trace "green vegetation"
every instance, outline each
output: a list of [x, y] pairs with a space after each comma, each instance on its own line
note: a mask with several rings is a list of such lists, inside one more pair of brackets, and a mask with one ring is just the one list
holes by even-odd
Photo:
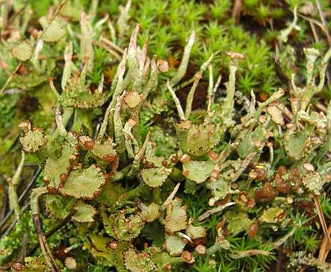
[[0, 234], [0, 270], [9, 271], [295, 271], [331, 271], [329, 258], [331, 215], [330, 193], [331, 147], [330, 61], [331, 57], [330, 20], [331, 5], [326, 1], [217, 1], [170, 0], [166, 1], [104, 1], [66, 0], [30, 1], [0, 1]]

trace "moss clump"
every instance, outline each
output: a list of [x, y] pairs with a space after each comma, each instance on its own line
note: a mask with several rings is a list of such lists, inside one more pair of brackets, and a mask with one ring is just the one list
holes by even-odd
[[327, 230], [330, 223], [330, 142], [329, 63], [331, 53], [327, 20], [331, 4], [318, 1], [185, 1], [181, 0], [163, 1], [69, 1], [43, 1], [37, 14], [32, 14], [36, 4], [18, 0], [0, 7], [1, 24], [0, 95], [0, 196], [3, 200], [0, 205], [0, 269], [18, 269], [22, 271], [64, 271], [71, 270], [98, 271], [113, 270], [122, 271], [267, 271], [277, 264], [281, 270], [316, 269], [330, 269], [327, 245], [331, 240]]

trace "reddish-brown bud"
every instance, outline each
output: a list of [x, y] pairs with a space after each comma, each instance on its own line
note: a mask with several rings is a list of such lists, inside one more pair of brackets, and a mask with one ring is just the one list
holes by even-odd
[[114, 162], [115, 160], [115, 158], [116, 156], [112, 154], [106, 154], [103, 156], [103, 160], [107, 162], [108, 163]]
[[251, 223], [250, 225], [247, 233], [249, 238], [251, 238], [255, 236], [256, 236], [257, 233], [259, 228], [257, 223], [255, 222]]
[[145, 167], [145, 168], [150, 169], [148, 168], [153, 168], [155, 166], [154, 163], [147, 161], [146, 160]]
[[57, 192], [56, 188], [49, 186], [46, 187], [46, 188], [49, 193], [52, 194], [56, 194]]
[[85, 140], [84, 145], [85, 149], [90, 150], [92, 150], [93, 149], [95, 144], [94, 141], [90, 140], [86, 141]]
[[61, 175], [60, 173], [60, 178], [61, 182], [66, 182], [68, 177], [67, 174], [63, 173]]

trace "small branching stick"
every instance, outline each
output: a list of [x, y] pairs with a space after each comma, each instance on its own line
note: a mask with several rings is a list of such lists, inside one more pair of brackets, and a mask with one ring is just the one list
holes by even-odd
[[315, 0], [316, 4], [321, 20], [323, 28], [322, 30], [324, 31], [327, 37], [327, 39], [330, 46], [331, 44], [331, 37], [329, 33], [328, 28], [327, 22], [325, 18], [324, 13], [323, 11], [319, 0]]
[[[329, 32], [329, 30], [326, 19], [325, 18], [324, 13], [323, 11], [319, 0], [316, 0], [316, 6], [317, 6], [320, 17], [322, 24], [321, 28], [322, 30], [325, 34], [327, 38], [329, 46], [331, 46], [331, 36]], [[329, 70], [328, 69], [326, 75], [328, 80], [328, 84], [331, 85], [331, 71]]]
[[[101, 37], [100, 40], [102, 41], [92, 40], [92, 44], [104, 49], [105, 50], [109, 52], [116, 60], [120, 61], [121, 59], [121, 55], [124, 51], [121, 49], [120, 48], [121, 52], [122, 53], [120, 54], [111, 48], [110, 47], [104, 40], [106, 40], [106, 39]], [[80, 34], [73, 31], [70, 31], [74, 37], [79, 38], [77, 39], [82, 39], [83, 36]]]
[[[97, 18], [97, 11], [99, 3], [99, 0], [92, 0], [90, 4], [89, 12], [88, 17], [91, 18]], [[107, 17], [106, 21], [108, 19]]]
[[22, 62], [20, 62], [16, 67], [12, 73], [10, 75], [3, 86], [0, 92], [0, 95], [3, 94], [10, 82], [15, 74], [19, 69], [21, 66]]
[[63, 0], [59, 5], [56, 10], [54, 14], [50, 20], [48, 25], [41, 34], [38, 39], [36, 43], [36, 45], [41, 38], [42, 40], [42, 38], [44, 34], [48, 29], [59, 13], [63, 7], [64, 5], [67, 1], [68, 0]]
[[[321, 262], [325, 262], [326, 259], [329, 253], [331, 248], [328, 245], [328, 240], [326, 235], [325, 234], [321, 242], [319, 249], [319, 253], [318, 260]], [[329, 235], [331, 234], [331, 222], [328, 228], [328, 231]]]
[[[42, 170], [39, 168], [34, 175], [31, 180], [28, 184], [25, 189], [19, 197], [18, 199], [18, 203], [21, 204], [27, 198], [28, 194], [34, 185]], [[14, 212], [14, 210], [10, 210], [0, 223], [0, 229], [3, 229], [3, 227], [8, 221]], [[6, 234], [10, 232], [10, 228], [6, 228], [8, 229], [3, 233], [1, 233], [0, 237], [2, 237], [6, 236]], [[21, 215], [24, 211], [24, 206], [21, 210]]]
[[123, 55], [124, 51], [123, 49], [122, 49], [117, 45], [113, 42], [112, 42], [106, 38], [105, 37], [101, 37], [100, 39], [102, 43], [103, 42], [106, 45], [113, 50], [115, 51], [113, 52], [117, 51], [117, 54], [119, 54]]
[[41, 196], [48, 193], [46, 187], [41, 187], [34, 189], [31, 194], [31, 199], [30, 203], [32, 214], [32, 216], [35, 227], [38, 237], [39, 244], [45, 258], [45, 260], [47, 264], [52, 270], [52, 271], [59, 272], [60, 270], [57, 265], [53, 256], [52, 253], [42, 229], [42, 223], [39, 214], [40, 214], [39, 199]]
[[326, 236], [329, 246], [330, 248], [331, 246], [331, 238], [329, 233], [328, 230], [325, 219], [322, 208], [320, 204], [319, 199], [317, 195], [314, 195], [313, 199], [314, 201], [315, 207], [316, 207], [320, 222], [325, 236]]

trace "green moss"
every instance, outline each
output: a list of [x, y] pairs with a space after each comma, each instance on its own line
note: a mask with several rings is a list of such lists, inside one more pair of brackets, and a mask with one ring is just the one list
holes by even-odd
[[[74, 259], [78, 269], [89, 271], [119, 270], [142, 271], [265, 271], [275, 266], [276, 258], [282, 249], [299, 253], [290, 255], [282, 261], [283, 266], [302, 269], [327, 267], [328, 263], [316, 263], [315, 257], [324, 231], [317, 226], [330, 219], [331, 209], [328, 199], [330, 192], [330, 92], [326, 70], [331, 54], [325, 32], [320, 27], [319, 12], [303, 13], [311, 4], [316, 12], [315, 2], [289, 1], [282, 2], [245, 0], [236, 12], [233, 1], [148, 1], [86, 1], [70, 0], [62, 7], [55, 1], [42, 1], [38, 13], [30, 14], [37, 7], [35, 3], [15, 1], [0, 9], [0, 17], [11, 24], [1, 29], [0, 58], [0, 178], [1, 198], [0, 229], [1, 268], [20, 261], [21, 254], [26, 254], [23, 271], [69, 270], [69, 261]], [[29, 153], [21, 172], [17, 170], [22, 150]], [[312, 213], [320, 201], [325, 219]], [[331, 5], [326, 1], [320, 1], [326, 17]], [[16, 213], [10, 217], [9, 206], [16, 206]], [[36, 167], [40, 167], [42, 173], [33, 178]], [[30, 199], [23, 195], [25, 190], [32, 195]]]

